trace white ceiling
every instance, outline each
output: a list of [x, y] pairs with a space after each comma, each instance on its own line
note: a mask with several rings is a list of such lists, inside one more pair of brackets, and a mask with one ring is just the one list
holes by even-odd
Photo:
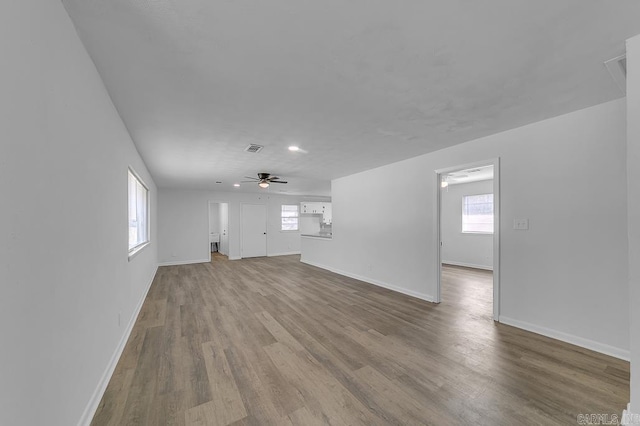
[[[602, 62], [624, 53], [624, 40], [640, 32], [640, 1], [530, 0], [407, 0], [400, 2], [377, 0], [273, 0], [265, 2], [238, 0], [62, 0], [71, 17], [139, 151], [159, 187], [233, 189], [233, 183], [260, 172], [271, 172], [291, 182], [284, 188], [292, 194], [329, 194], [329, 180], [621, 97], [620, 92]], [[242, 151], [250, 142], [266, 146], [256, 155]], [[289, 144], [297, 144], [308, 153], [289, 153]], [[257, 185], [246, 185], [239, 189], [257, 191]]]

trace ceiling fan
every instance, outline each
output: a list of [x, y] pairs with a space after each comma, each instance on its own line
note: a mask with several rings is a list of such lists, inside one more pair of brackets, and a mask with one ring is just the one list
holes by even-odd
[[258, 186], [262, 188], [268, 188], [271, 183], [287, 184], [289, 182], [285, 181], [279, 180], [280, 178], [276, 176], [272, 176], [271, 174], [267, 173], [258, 173], [258, 178], [250, 177], [244, 177], [252, 180], [248, 181], [243, 181], [240, 183], [251, 183], [258, 182]]

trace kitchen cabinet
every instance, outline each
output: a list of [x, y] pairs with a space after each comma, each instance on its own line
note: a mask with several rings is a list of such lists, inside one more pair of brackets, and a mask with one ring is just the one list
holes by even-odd
[[301, 213], [306, 214], [322, 214], [323, 210], [323, 206], [321, 206], [325, 203], [311, 202], [307, 202], [309, 203], [301, 203]]
[[302, 202], [300, 208], [300, 214], [322, 214], [322, 222], [326, 224], [331, 224], [332, 218], [332, 212], [331, 203], [321, 202]]
[[322, 222], [326, 224], [331, 224], [332, 222], [332, 204], [330, 203], [323, 203], [324, 205]]

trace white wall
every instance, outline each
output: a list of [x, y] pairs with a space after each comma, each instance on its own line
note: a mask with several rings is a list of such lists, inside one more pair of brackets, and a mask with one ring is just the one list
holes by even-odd
[[[0, 3], [0, 50], [2, 57], [0, 73], [0, 334], [3, 343], [0, 352], [0, 425], [72, 425], [79, 422], [119, 346], [138, 303], [144, 295], [154, 275], [157, 263], [156, 188], [114, 107], [92, 62], [78, 38], [61, 2], [44, 0], [7, 0]], [[130, 164], [150, 188], [151, 206], [151, 244], [129, 262], [128, 257], [127, 203], [127, 168]], [[118, 313], [122, 314], [122, 325], [118, 324]]]
[[208, 230], [208, 205], [209, 201], [229, 203], [229, 259], [237, 259], [241, 257], [241, 203], [267, 204], [267, 254], [270, 256], [300, 253], [300, 232], [284, 232], [280, 230], [281, 204], [298, 204], [303, 201], [314, 200], [326, 201], [328, 198], [314, 198], [295, 196], [224, 192], [165, 189], [161, 189], [159, 195], [159, 261], [163, 264], [206, 262], [209, 256], [207, 228]]
[[[627, 264], [626, 147], [625, 100], [621, 99], [483, 138], [411, 159], [335, 180], [332, 184], [333, 222], [333, 242], [323, 250], [316, 242], [313, 253], [301, 253], [306, 261], [402, 289], [408, 293], [432, 299], [435, 293], [436, 259], [434, 240], [436, 186], [434, 170], [501, 157], [501, 320], [623, 357], [628, 356], [629, 342]], [[529, 218], [530, 231], [517, 231], [512, 229], [513, 218]]]
[[299, 218], [299, 222], [300, 232], [303, 234], [312, 234], [320, 232], [321, 228], [321, 223], [322, 215], [312, 214], [314, 215], [308, 214], [302, 214]]
[[493, 266], [493, 234], [462, 233], [462, 200], [464, 196], [469, 195], [488, 194], [493, 193], [493, 179], [483, 181], [458, 184], [451, 184], [441, 191], [441, 235], [442, 245], [441, 254], [443, 263], [491, 270]]
[[640, 213], [640, 125], [638, 118], [640, 114], [640, 34], [627, 41], [627, 165], [628, 227], [629, 295], [631, 315], [631, 412], [640, 413], [640, 224], [638, 220]]

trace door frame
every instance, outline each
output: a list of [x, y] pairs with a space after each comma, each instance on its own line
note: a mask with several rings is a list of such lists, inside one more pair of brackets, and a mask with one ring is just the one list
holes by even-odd
[[241, 202], [240, 205], [240, 259], [244, 258], [244, 241], [243, 237], [244, 227], [244, 205], [259, 205], [265, 207], [265, 256], [268, 256], [268, 233], [269, 215], [269, 211], [268, 204], [264, 203], [248, 202]]
[[500, 157], [496, 158], [459, 165], [435, 170], [435, 184], [436, 190], [434, 231], [435, 257], [436, 275], [435, 279], [436, 285], [435, 303], [440, 303], [441, 299], [441, 286], [442, 264], [441, 252], [442, 248], [441, 235], [441, 201], [442, 197], [441, 180], [442, 175], [461, 170], [483, 166], [487, 166], [492, 165], [494, 169], [493, 186], [494, 202], [493, 262], [493, 320], [499, 322], [500, 308], [500, 195]]
[[[212, 200], [208, 200], [207, 210], [208, 212], [208, 222], [207, 220], [209, 226], [207, 230], [207, 235], [209, 235], [209, 229], [211, 229], [211, 223], [210, 225], [211, 217], [211, 204], [227, 204], [228, 208], [227, 221], [227, 238], [230, 238], [229, 226], [230, 222], [230, 205], [231, 205], [229, 201], [223, 201], [214, 199]], [[209, 248], [208, 247], [209, 257], [209, 263], [212, 260], [209, 240], [207, 239], [208, 244]], [[227, 257], [230, 258], [230, 253], [227, 253]]]

